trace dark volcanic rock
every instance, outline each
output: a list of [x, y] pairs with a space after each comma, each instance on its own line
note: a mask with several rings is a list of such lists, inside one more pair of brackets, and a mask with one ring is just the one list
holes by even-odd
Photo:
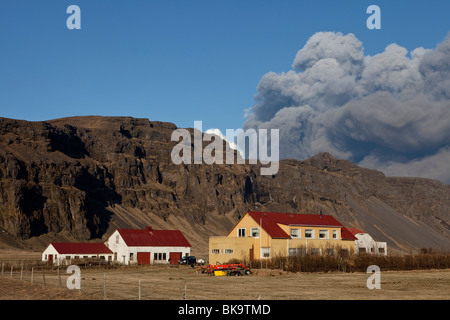
[[361, 168], [348, 161], [336, 159], [325, 152], [305, 161], [281, 160], [279, 172], [273, 176], [260, 176], [260, 165], [176, 165], [171, 162], [170, 154], [176, 142], [171, 142], [171, 134], [177, 128], [174, 124], [124, 117], [92, 117], [59, 118], [45, 122], [31, 122], [0, 118], [0, 229], [19, 239], [28, 239], [48, 234], [70, 234], [77, 240], [102, 239], [117, 227], [142, 227], [153, 223], [157, 227], [175, 227], [181, 229], [198, 250], [206, 250], [208, 236], [224, 234], [247, 210], [263, 210], [301, 213], [332, 214], [345, 225], [358, 227], [370, 233], [379, 241], [388, 241], [389, 247], [405, 251], [422, 247], [450, 248], [450, 187], [434, 180], [406, 178], [386, 178], [381, 172]]

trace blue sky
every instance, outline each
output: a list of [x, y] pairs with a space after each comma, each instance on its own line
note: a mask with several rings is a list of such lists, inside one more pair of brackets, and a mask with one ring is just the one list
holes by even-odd
[[[450, 29], [450, 0], [425, 1], [381, 0], [304, 1], [298, 0], [234, 0], [224, 1], [208, 0], [82, 1], [49, 0], [33, 1], [2, 0], [0, 8], [0, 116], [28, 120], [42, 120], [79, 115], [132, 116], [172, 122], [181, 127], [192, 127], [194, 120], [203, 120], [203, 130], [210, 128], [231, 129], [241, 128], [245, 121], [244, 110], [253, 106], [258, 84], [264, 74], [271, 71], [279, 73], [291, 70], [295, 55], [316, 31], [335, 31], [354, 34], [363, 43], [366, 56], [382, 52], [387, 45], [396, 43], [410, 50], [420, 47], [433, 48], [444, 39]], [[382, 14], [382, 30], [368, 30], [366, 8], [373, 3], [381, 7]], [[81, 9], [81, 30], [68, 30], [66, 7], [76, 3]]]

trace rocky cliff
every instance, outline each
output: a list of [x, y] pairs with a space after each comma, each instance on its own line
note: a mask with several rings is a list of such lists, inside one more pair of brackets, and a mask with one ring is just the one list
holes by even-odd
[[143, 227], [150, 224], [155, 228], [176, 228], [182, 230], [192, 245], [194, 254], [206, 255], [208, 236], [225, 234], [247, 210], [331, 214], [346, 226], [359, 228], [369, 232], [377, 241], [387, 241], [390, 249], [403, 252], [424, 247], [450, 248], [450, 187], [434, 180], [409, 178], [387, 178], [381, 172], [365, 169], [323, 153], [305, 161], [282, 160], [278, 174], [271, 176], [260, 176], [260, 165], [205, 165], [176, 165], [171, 162], [170, 153], [177, 142], [171, 141], [171, 134], [176, 128], [175, 124], [124, 117], [99, 117], [93, 116], [58, 119], [44, 122], [31, 122], [0, 118], [0, 245], [40, 249], [51, 241], [79, 241], [104, 239], [118, 227]]

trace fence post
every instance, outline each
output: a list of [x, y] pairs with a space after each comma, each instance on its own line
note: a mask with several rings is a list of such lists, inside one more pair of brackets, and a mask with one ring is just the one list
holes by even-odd
[[4, 272], [4, 262], [2, 262], [2, 271], [1, 274], [3, 278]]
[[23, 280], [23, 264], [21, 267], [20, 280]]
[[141, 280], [139, 277], [139, 282], [138, 287], [139, 285], [139, 290], [138, 293], [139, 291], [139, 295], [138, 299], [141, 300]]
[[42, 273], [44, 285], [45, 288], [46, 286], [45, 273], [44, 269], [42, 269]]
[[31, 284], [33, 284], [34, 278], [34, 267], [32, 267], [31, 270]]
[[13, 267], [11, 264], [11, 269], [10, 278], [12, 278], [13, 274]]
[[105, 300], [107, 296], [106, 293], [106, 273], [104, 273], [104, 298]]
[[59, 286], [62, 287], [61, 278], [60, 272], [60, 268], [58, 266], [57, 272], [58, 272]]

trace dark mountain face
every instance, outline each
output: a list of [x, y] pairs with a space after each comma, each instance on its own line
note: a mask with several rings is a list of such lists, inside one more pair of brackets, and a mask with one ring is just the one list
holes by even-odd
[[379, 172], [358, 167], [348, 161], [335, 159], [325, 152], [305, 161], [282, 160], [277, 175], [261, 176], [259, 165], [238, 165], [174, 164], [171, 160], [171, 151], [178, 142], [171, 141], [171, 134], [176, 128], [174, 124], [124, 117], [93, 117], [62, 118], [45, 122], [31, 122], [0, 118], [0, 228], [13, 239], [29, 241], [49, 235], [77, 240], [103, 239], [119, 227], [143, 227], [150, 224], [155, 228], [176, 228], [182, 230], [197, 252], [206, 254], [209, 236], [225, 234], [247, 210], [331, 214], [348, 227], [357, 227], [369, 233], [378, 241], [387, 241], [390, 249], [401, 251], [415, 250], [423, 247], [450, 248], [450, 187], [434, 180], [409, 178], [387, 178]]

